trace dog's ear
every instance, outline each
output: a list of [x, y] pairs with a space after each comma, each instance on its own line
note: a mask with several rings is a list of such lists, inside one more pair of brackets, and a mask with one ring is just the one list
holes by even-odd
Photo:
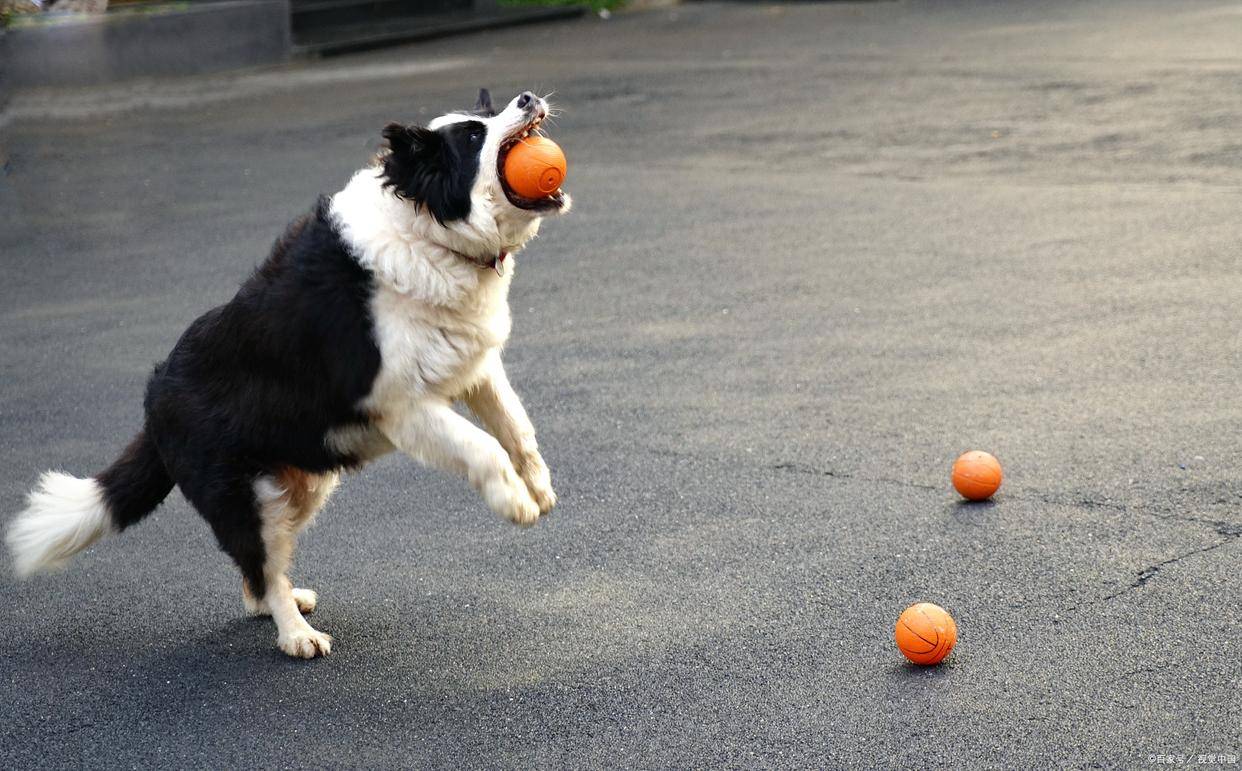
[[438, 133], [419, 126], [408, 126], [397, 123], [389, 123], [383, 130], [382, 135], [387, 141], [391, 154], [402, 159], [420, 159], [424, 161], [434, 160], [442, 151], [443, 139]]
[[383, 136], [387, 140], [389, 151], [381, 157], [383, 185], [392, 189], [398, 197], [407, 199], [424, 208], [441, 223], [466, 217], [470, 210], [470, 185], [474, 179], [464, 179], [455, 169], [452, 150], [441, 133], [422, 127], [390, 123], [383, 129]]
[[489, 90], [485, 88], [480, 89], [475, 109], [475, 111], [490, 117], [497, 115], [492, 103], [491, 96]]

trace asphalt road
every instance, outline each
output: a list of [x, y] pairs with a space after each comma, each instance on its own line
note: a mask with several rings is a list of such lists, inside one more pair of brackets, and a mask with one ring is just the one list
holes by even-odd
[[[250, 74], [18, 98], [6, 118], [7, 170], [0, 178], [0, 509], [15, 512], [40, 470], [99, 471], [138, 427], [144, 376], [194, 316], [229, 297], [286, 222], [365, 163], [386, 120], [422, 118], [471, 103], [475, 88], [555, 90], [576, 212], [547, 226], [522, 259], [512, 298], [516, 323], [506, 361], [536, 423], [562, 502], [551, 518], [528, 532], [501, 523], [463, 483], [392, 456], [348, 479], [302, 542], [294, 578], [321, 593], [314, 623], [337, 638], [331, 658], [302, 663], [276, 652], [272, 624], [243, 615], [238, 576], [179, 493], [139, 528], [92, 548], [67, 572], [22, 583], [0, 579], [0, 767], [125, 767], [1159, 767], [1170, 756], [1242, 755], [1242, 494], [1239, 305], [1242, 300], [1242, 13], [1235, 2], [708, 4], [496, 32]], [[908, 603], [937, 601], [957, 617], [960, 642], [949, 663], [931, 670], [906, 665], [892, 645], [893, 621]], [[993, 504], [961, 505], [946, 481], [953, 457], [970, 447], [991, 450], [1005, 463], [1007, 483]]]

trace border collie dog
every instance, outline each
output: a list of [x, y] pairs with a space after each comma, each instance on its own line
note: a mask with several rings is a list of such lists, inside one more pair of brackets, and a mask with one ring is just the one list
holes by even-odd
[[[512, 327], [507, 300], [515, 252], [536, 235], [542, 216], [568, 211], [571, 199], [561, 191], [538, 201], [516, 196], [501, 178], [505, 153], [548, 115], [549, 105], [526, 91], [497, 114], [485, 89], [474, 111], [445, 114], [424, 127], [389, 124], [382, 132], [388, 143], [372, 166], [356, 173], [344, 188], [288, 227], [264, 262], [230, 301], [195, 320], [150, 377], [145, 398], [145, 425], [113, 464], [93, 478], [81, 479], [57, 472], [46, 472], [6, 536], [19, 576], [60, 565], [104, 534], [123, 530], [148, 515], [176, 486], [210, 524], [221, 548], [238, 564], [245, 608], [274, 618], [279, 649], [292, 656], [307, 658], [329, 654], [332, 640], [304, 620], [318, 600], [313, 591], [293, 587], [287, 576], [298, 532], [309, 523], [337, 485], [339, 473], [397, 449], [428, 465], [463, 473], [494, 511], [518, 525], [531, 525], [557, 502], [530, 420], [507, 378], [499, 355]], [[453, 410], [458, 399], [470, 408], [486, 431]]]

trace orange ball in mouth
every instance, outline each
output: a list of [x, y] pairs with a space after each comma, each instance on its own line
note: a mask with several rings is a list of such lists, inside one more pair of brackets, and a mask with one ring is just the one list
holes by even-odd
[[565, 155], [558, 145], [546, 137], [534, 135], [521, 140], [508, 151], [504, 161], [503, 176], [510, 190], [523, 198], [540, 199], [552, 196], [562, 185], [566, 174], [567, 166]]
[[921, 665], [935, 665], [948, 656], [956, 643], [957, 631], [953, 618], [941, 607], [932, 603], [919, 603], [906, 609], [899, 618], [895, 630], [895, 640], [899, 649], [911, 662]]
[[1000, 486], [1003, 478], [1002, 470], [998, 460], [989, 453], [981, 451], [970, 451], [960, 456], [954, 464], [952, 471], [952, 482], [956, 490], [965, 498], [972, 501], [981, 501], [990, 498]]

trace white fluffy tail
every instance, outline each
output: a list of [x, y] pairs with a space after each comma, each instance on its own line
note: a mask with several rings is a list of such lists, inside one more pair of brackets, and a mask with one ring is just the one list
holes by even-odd
[[114, 528], [100, 484], [93, 478], [81, 479], [59, 472], [49, 471], [44, 474], [28, 498], [28, 507], [15, 518], [5, 539], [14, 558], [14, 569], [17, 575], [24, 578], [37, 571], [62, 567], [74, 555]]

